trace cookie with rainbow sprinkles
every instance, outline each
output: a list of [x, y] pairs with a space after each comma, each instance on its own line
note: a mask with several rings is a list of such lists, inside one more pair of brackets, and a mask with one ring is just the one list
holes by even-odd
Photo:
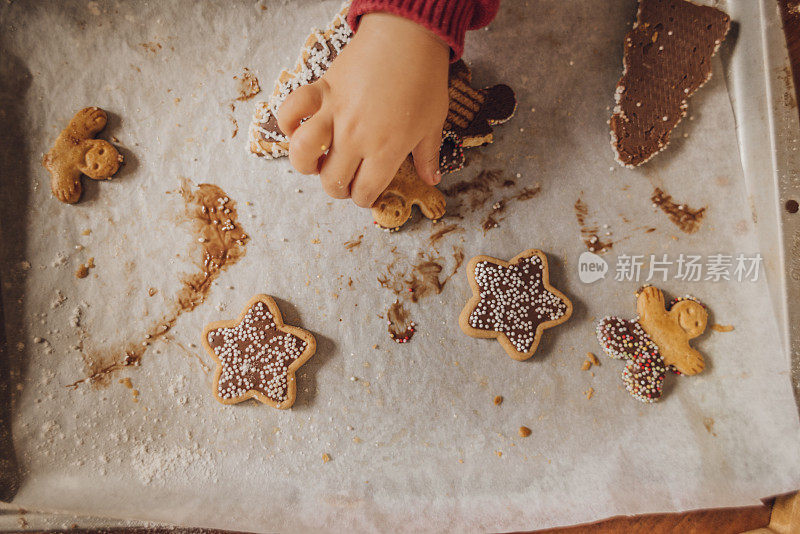
[[612, 358], [626, 360], [626, 366], [622, 372], [622, 379], [628, 392], [635, 398], [648, 404], [661, 400], [665, 378], [668, 372], [686, 375], [693, 375], [702, 372], [705, 366], [703, 356], [689, 344], [690, 340], [699, 336], [705, 331], [708, 317], [705, 307], [696, 299], [688, 295], [674, 299], [667, 304], [663, 292], [652, 286], [645, 286], [636, 293], [638, 317], [630, 320], [609, 316], [599, 322], [596, 329], [598, 339], [605, 353]]

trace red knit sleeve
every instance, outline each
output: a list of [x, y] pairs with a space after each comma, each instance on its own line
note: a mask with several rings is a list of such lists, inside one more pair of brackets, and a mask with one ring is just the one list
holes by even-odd
[[377, 11], [386, 12], [405, 17], [424, 26], [442, 38], [452, 49], [451, 60], [456, 61], [463, 52], [465, 34], [467, 30], [480, 28], [490, 23], [497, 13], [500, 0], [352, 0], [348, 16], [348, 23], [356, 30], [361, 15]]

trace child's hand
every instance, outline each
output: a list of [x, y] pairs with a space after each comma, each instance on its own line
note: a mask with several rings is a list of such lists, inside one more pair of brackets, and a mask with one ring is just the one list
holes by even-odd
[[408, 154], [412, 153], [418, 174], [426, 183], [435, 184], [440, 181], [438, 167], [442, 128], [448, 109], [448, 81], [449, 47], [436, 35], [414, 22], [398, 16], [376, 12], [362, 16], [358, 31], [320, 80], [295, 90], [280, 107], [278, 118], [279, 126], [290, 138], [289, 158], [293, 166], [303, 174], [319, 174], [325, 191], [334, 198], [351, 198], [358, 206], [369, 207], [385, 189]]

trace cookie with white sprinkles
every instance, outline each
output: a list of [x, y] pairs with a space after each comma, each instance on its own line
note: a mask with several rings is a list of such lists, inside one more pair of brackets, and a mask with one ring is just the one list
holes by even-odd
[[265, 295], [257, 295], [251, 299], [237, 320], [215, 322], [206, 326], [203, 335], [203, 345], [217, 364], [213, 382], [213, 392], [218, 401], [224, 404], [235, 404], [252, 398], [278, 409], [289, 409], [295, 401], [296, 389], [295, 372], [314, 354], [316, 347], [315, 338], [307, 331], [284, 324], [280, 311], [272, 297]]
[[543, 332], [568, 320], [572, 312], [572, 303], [565, 295], [550, 285], [548, 265], [546, 255], [539, 250], [529, 249], [517, 255], [508, 262], [487, 256], [476, 256], [468, 263], [467, 274], [473, 295], [462, 311], [459, 320], [460, 327], [468, 336], [479, 338], [496, 338], [510, 356], [516, 360], [526, 360], [535, 354]]

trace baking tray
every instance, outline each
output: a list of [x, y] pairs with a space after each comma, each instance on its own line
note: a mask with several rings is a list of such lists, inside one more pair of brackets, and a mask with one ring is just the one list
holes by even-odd
[[[792, 261], [797, 262], [797, 254], [787, 254], [784, 242], [793, 220], [783, 214], [781, 207], [797, 193], [797, 161], [788, 157], [796, 152], [796, 136], [792, 145], [790, 132], [797, 132], [797, 119], [780, 106], [786, 90], [782, 78], [782, 70], [786, 65], [785, 52], [776, 11], [769, 1], [759, 2], [730, 2], [726, 7], [735, 20], [761, 21], [759, 25], [749, 23], [745, 30], [756, 35], [734, 33], [721, 52], [726, 69], [726, 76], [736, 115], [741, 154], [751, 202], [758, 224], [772, 298], [785, 347], [789, 347], [792, 339], [792, 325], [797, 326], [796, 316], [792, 316], [791, 295], [793, 270]], [[753, 61], [754, 54], [748, 55], [748, 62], [735, 53], [726, 59], [724, 55], [744, 42], [751, 46], [755, 43], [763, 44], [763, 62]], [[6, 130], [2, 141], [12, 144], [25, 142]], [[294, 55], [294, 48], [290, 46], [284, 51], [288, 57]], [[261, 76], [261, 80], [267, 87], [270, 76]], [[5, 161], [3, 168], [11, 168], [15, 162]], [[3, 83], [18, 83], [25, 80], [9, 80]], [[796, 223], [791, 231], [797, 239]], [[15, 222], [4, 221], [6, 229]], [[789, 175], [788, 169], [795, 169], [795, 175]], [[787, 183], [796, 187], [787, 190]], [[15, 243], [3, 243], [7, 248]], [[797, 362], [796, 347], [793, 362]], [[13, 471], [3, 469], [5, 475]], [[762, 224], [771, 220], [775, 224]], [[20, 234], [25, 229], [19, 225]], [[759, 176], [769, 177], [762, 181]], [[760, 134], [757, 128], [764, 127]], [[784, 230], [782, 234], [775, 228]]]
[[730, 54], [730, 47], [722, 50], [727, 57], [725, 72], [736, 119], [741, 159], [754, 218], [759, 221], [757, 228], [769, 287], [785, 350], [792, 363], [792, 378], [796, 400], [800, 405], [800, 215], [792, 212], [791, 203], [800, 200], [800, 129], [797, 100], [778, 2], [770, 0], [759, 0], [755, 2], [730, 2], [729, 11], [733, 20], [757, 20], [760, 24], [734, 25], [732, 35], [737, 41], [760, 47], [763, 54]]

